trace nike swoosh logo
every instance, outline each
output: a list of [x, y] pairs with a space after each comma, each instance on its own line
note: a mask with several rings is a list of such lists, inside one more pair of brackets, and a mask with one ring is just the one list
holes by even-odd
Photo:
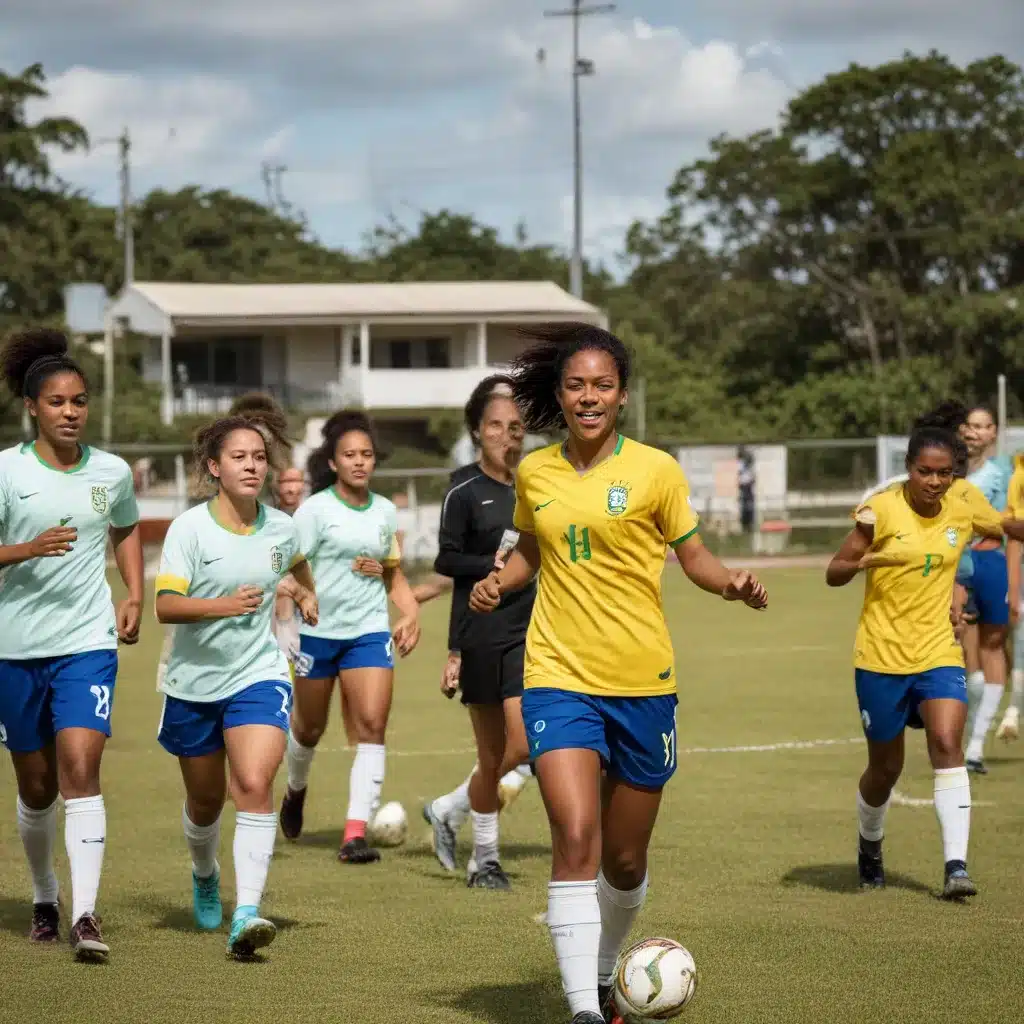
[[489, 499], [482, 502], [480, 504], [485, 506], [488, 505], [493, 504], [493, 499]]
[[203, 565], [206, 566], [222, 560], [223, 556], [218, 557], [213, 559], [203, 561]]
[[534, 512], [539, 511], [544, 508], [551, 504], [556, 499], [552, 499], [542, 504], [539, 504], [536, 506]]
[[19, 494], [18, 496], [20, 500], [25, 500], [34, 496], [40, 492], [32, 492], [27, 494]]

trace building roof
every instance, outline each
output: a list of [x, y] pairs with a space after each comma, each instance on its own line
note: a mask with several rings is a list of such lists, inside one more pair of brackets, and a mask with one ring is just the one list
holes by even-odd
[[573, 296], [551, 281], [500, 281], [494, 282], [425, 283], [258, 284], [199, 284], [136, 282], [123, 291], [110, 310], [114, 316], [129, 314], [143, 304], [173, 323], [259, 321], [290, 322], [408, 319], [433, 319], [542, 318], [604, 321], [600, 309]]

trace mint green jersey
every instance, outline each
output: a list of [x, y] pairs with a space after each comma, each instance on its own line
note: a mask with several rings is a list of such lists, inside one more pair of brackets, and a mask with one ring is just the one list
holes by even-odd
[[316, 583], [320, 619], [316, 626], [300, 625], [301, 634], [327, 639], [348, 640], [372, 633], [389, 632], [388, 596], [383, 581], [355, 573], [351, 565], [358, 556], [370, 557], [389, 567], [397, 566], [400, 560], [397, 537], [397, 511], [393, 502], [371, 492], [367, 505], [358, 508], [345, 503], [332, 487], [313, 495], [295, 511], [293, 519], [299, 531], [301, 546], [311, 565]]
[[130, 467], [118, 456], [83, 445], [81, 459], [72, 470], [60, 471], [41, 461], [32, 443], [0, 451], [0, 544], [7, 546], [30, 542], [46, 530], [63, 525], [79, 531], [71, 551], [62, 556], [36, 558], [0, 569], [0, 658], [17, 660], [63, 656], [117, 647], [115, 614], [105, 569], [109, 528], [133, 526], [139, 518]]
[[156, 594], [172, 593], [193, 598], [210, 599], [228, 596], [244, 585], [260, 587], [264, 598], [258, 611], [248, 615], [176, 625], [161, 688], [165, 694], [185, 701], [212, 702], [228, 698], [255, 683], [266, 681], [291, 682], [288, 662], [271, 631], [276, 589], [281, 577], [302, 560], [296, 526], [289, 515], [261, 504], [254, 529], [242, 535], [217, 522], [212, 503], [191, 508], [172, 521], [164, 542], [156, 584]]

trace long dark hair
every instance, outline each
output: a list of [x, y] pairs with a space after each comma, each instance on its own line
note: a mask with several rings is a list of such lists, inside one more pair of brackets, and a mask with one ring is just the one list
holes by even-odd
[[307, 475], [310, 481], [311, 494], [325, 490], [333, 485], [337, 478], [335, 470], [331, 468], [330, 463], [334, 458], [338, 442], [349, 431], [360, 431], [369, 437], [376, 457], [380, 450], [376, 431], [372, 421], [366, 414], [358, 410], [342, 410], [333, 414], [324, 424], [321, 430], [323, 442], [310, 453], [307, 462]]
[[484, 378], [474, 389], [464, 409], [464, 415], [466, 427], [474, 443], [478, 443], [481, 424], [489, 402], [497, 394], [507, 394], [511, 399], [513, 392], [514, 380], [509, 374], [495, 374]]
[[73, 373], [79, 375], [88, 390], [88, 383], [82, 368], [69, 356], [69, 339], [63, 332], [48, 328], [30, 328], [11, 333], [7, 338], [0, 353], [0, 374], [9, 391], [18, 398], [26, 397], [34, 401], [38, 400], [43, 385], [48, 378], [61, 373]]
[[521, 411], [526, 429], [538, 433], [552, 429], [565, 428], [566, 424], [557, 396], [566, 362], [578, 352], [591, 350], [607, 352], [616, 363], [620, 387], [627, 388], [631, 369], [631, 358], [625, 344], [609, 331], [586, 323], [570, 322], [537, 325], [522, 329], [519, 334], [535, 343], [512, 362], [513, 396]]

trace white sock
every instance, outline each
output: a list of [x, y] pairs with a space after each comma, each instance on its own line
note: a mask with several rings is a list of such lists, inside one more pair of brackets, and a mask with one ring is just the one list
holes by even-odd
[[601, 1014], [597, 991], [598, 979], [598, 958], [601, 935], [601, 916], [596, 881], [559, 882], [549, 882], [547, 921], [555, 951], [564, 990], [572, 1016], [584, 1011]]
[[1012, 681], [1011, 688], [1011, 703], [1020, 711], [1024, 711], [1024, 670], [1020, 669], [1013, 669], [1011, 676]]
[[995, 717], [1005, 688], [1003, 684], [993, 683], [985, 683], [981, 700], [975, 718], [966, 756], [967, 760], [981, 760], [983, 757], [985, 740]]
[[462, 825], [470, 813], [469, 786], [472, 778], [476, 771], [475, 766], [473, 772], [454, 790], [436, 799], [432, 806], [434, 812], [437, 816], [446, 820], [450, 827], [457, 829]]
[[976, 671], [969, 674], [967, 678], [968, 716], [964, 732], [969, 739], [972, 734], [974, 725], [985, 688], [985, 680], [983, 671]]
[[884, 835], [884, 822], [890, 801], [888, 798], [880, 807], [873, 807], [866, 802], [858, 787], [857, 794], [857, 806], [859, 829], [859, 835], [866, 840], [872, 842], [881, 841]]
[[640, 885], [633, 890], [621, 891], [614, 888], [600, 871], [597, 880], [597, 891], [601, 920], [601, 933], [598, 958], [598, 978], [603, 985], [611, 983], [619, 953], [640, 910], [644, 903], [648, 886], [648, 879], [646, 875]]
[[532, 766], [528, 763], [518, 766], [514, 771], [523, 777], [527, 781], [533, 777], [533, 773]]
[[182, 814], [183, 831], [191, 855], [194, 875], [198, 878], [209, 878], [219, 870], [217, 857], [220, 835], [220, 816], [213, 824], [205, 826], [198, 825], [191, 820], [187, 811], [187, 807], [183, 805]]
[[295, 792], [306, 789], [311, 765], [315, 752], [315, 747], [308, 747], [301, 744], [295, 737], [293, 732], [289, 730], [287, 745], [287, 780], [288, 788]]
[[486, 863], [496, 863], [500, 860], [498, 855], [499, 833], [498, 812], [486, 813], [471, 811], [472, 828], [474, 841], [474, 856], [478, 867], [482, 867]]
[[37, 810], [29, 808], [17, 797], [17, 824], [33, 882], [33, 903], [57, 904], [59, 887], [53, 864], [53, 854], [56, 840], [57, 808], [56, 799], [47, 809]]
[[277, 827], [277, 816], [273, 813], [264, 814], [237, 812], [236, 817], [233, 851], [236, 880], [236, 908], [247, 907], [259, 908], [273, 854]]
[[379, 805], [381, 792], [385, 775], [385, 746], [378, 744], [358, 743], [356, 753], [350, 775], [350, 786], [348, 810], [345, 820], [369, 822]]
[[65, 844], [70, 866], [72, 893], [72, 924], [76, 924], [83, 914], [93, 914], [95, 910], [105, 850], [106, 822], [104, 798], [100, 796], [65, 800]]
[[965, 767], [949, 769], [937, 769], [934, 773], [934, 804], [940, 827], [945, 863], [955, 859], [966, 863], [970, 828], [971, 798], [969, 775]]

